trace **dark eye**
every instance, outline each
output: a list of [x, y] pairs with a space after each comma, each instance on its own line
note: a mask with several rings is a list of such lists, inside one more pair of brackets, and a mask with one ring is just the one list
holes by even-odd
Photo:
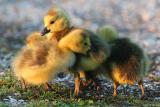
[[55, 21], [51, 21], [50, 24], [56, 23], [55, 22]]
[[86, 47], [88, 45], [85, 41], [84, 44]]

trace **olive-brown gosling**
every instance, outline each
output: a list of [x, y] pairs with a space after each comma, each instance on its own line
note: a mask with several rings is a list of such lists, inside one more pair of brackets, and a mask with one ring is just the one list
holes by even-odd
[[113, 96], [117, 96], [117, 89], [119, 85], [127, 84], [132, 85], [136, 82], [138, 82], [138, 84], [141, 90], [141, 96], [143, 99], [144, 95], [143, 79], [146, 74], [147, 74], [149, 66], [149, 62], [148, 57], [144, 52], [139, 46], [128, 39], [126, 38], [118, 38], [111, 42], [111, 54], [108, 59], [107, 59], [103, 65], [103, 67], [107, 70], [103, 73], [105, 73], [112, 79], [114, 83], [113, 84], [114, 89]]
[[[148, 56], [146, 54], [138, 45], [127, 38], [117, 38], [119, 37], [113, 34], [117, 34], [118, 33], [114, 33], [114, 29], [112, 35], [107, 34], [109, 33], [105, 33], [109, 31], [107, 27], [103, 27], [98, 31], [103, 31], [98, 35], [101, 36], [107, 43], [109, 42], [111, 52], [109, 56], [103, 63], [100, 67], [90, 72], [91, 73], [89, 76], [92, 74], [93, 77], [88, 77], [90, 78], [94, 81], [95, 76], [99, 75], [97, 74], [101, 74], [105, 75], [113, 80], [113, 85], [114, 89], [113, 96], [117, 96], [117, 89], [119, 85], [128, 84], [132, 85], [136, 82], [138, 82], [138, 84], [141, 90], [141, 96], [143, 99], [144, 95], [143, 79], [146, 74], [147, 74], [149, 67], [150, 64]], [[109, 30], [110, 32], [111, 30], [111, 29]], [[109, 37], [106, 36], [110, 35], [109, 36]]]
[[[81, 80], [87, 80], [87, 81], [85, 82], [91, 81], [86, 79], [88, 78], [84, 78], [87, 76], [85, 75], [89, 76], [88, 74], [89, 74], [94, 70], [98, 68], [99, 68], [100, 65], [107, 59], [110, 54], [109, 48], [107, 42], [106, 44], [104, 40], [99, 37], [99, 36], [92, 32], [88, 30], [84, 29], [83, 29], [86, 34], [89, 35], [91, 42], [91, 50], [90, 50], [88, 55], [77, 54], [76, 56], [77, 58], [75, 65], [71, 68], [75, 71], [73, 72], [79, 72], [79, 75], [76, 75], [75, 80], [75, 92], [74, 92], [76, 96], [79, 95], [80, 87]], [[84, 86], [88, 86], [83, 82], [82, 82]], [[92, 77], [88, 77], [90, 78]]]
[[[103, 42], [103, 45], [99, 46], [97, 46], [95, 50], [98, 50], [96, 49], [103, 51], [102, 53], [104, 54], [100, 55], [99, 53], [99, 59], [103, 59], [100, 62], [96, 60], [95, 59], [94, 61], [95, 57], [91, 60], [85, 60], [81, 62], [83, 64], [83, 68], [89, 68], [86, 72], [82, 70], [78, 73], [80, 73], [80, 77], [83, 81], [82, 80], [83, 86], [84, 84], [87, 88], [92, 82], [96, 86], [97, 90], [100, 88], [100, 83], [99, 85], [98, 78], [96, 77], [100, 72], [101, 71], [97, 72], [99, 71], [94, 71], [95, 67], [97, 69], [104, 61], [105, 63], [106, 58], [108, 57], [110, 53], [108, 44], [109, 43], [116, 39], [117, 37], [118, 39], [118, 33], [114, 27], [109, 25], [104, 25], [106, 26], [99, 27], [97, 30], [96, 35], [91, 39], [96, 39], [91, 41], [93, 42], [91, 43], [95, 44], [95, 42], [98, 44], [102, 44]], [[105, 42], [108, 49], [109, 50], [105, 52], [103, 49], [100, 48], [105, 46], [105, 44], [104, 46]], [[94, 40], [100, 40], [97, 42]], [[100, 39], [96, 37], [99, 36], [100, 38]], [[94, 69], [89, 69], [92, 67]], [[94, 46], [91, 47], [95, 48]], [[84, 59], [83, 57], [82, 59]], [[92, 34], [93, 36], [93, 33]], [[103, 57], [104, 56], [106, 57]]]

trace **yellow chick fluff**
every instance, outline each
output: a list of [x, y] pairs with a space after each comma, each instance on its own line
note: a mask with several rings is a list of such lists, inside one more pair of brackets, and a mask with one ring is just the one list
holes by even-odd
[[74, 64], [75, 60], [75, 56], [74, 52], [84, 54], [88, 53], [87, 52], [90, 48], [90, 40], [88, 36], [83, 35], [83, 30], [77, 29], [76, 29], [64, 37], [57, 43], [45, 40], [38, 43], [34, 42], [32, 42], [32, 40], [34, 41], [34, 36], [38, 36], [36, 35], [32, 35], [33, 37], [28, 37], [30, 38], [28, 44], [22, 48], [18, 54], [17, 54], [13, 60], [12, 64], [12, 68], [16, 76], [19, 80], [23, 80], [28, 83], [31, 84], [37, 85], [44, 84], [51, 80], [58, 72], [68, 68], [69, 67], [70, 67]]

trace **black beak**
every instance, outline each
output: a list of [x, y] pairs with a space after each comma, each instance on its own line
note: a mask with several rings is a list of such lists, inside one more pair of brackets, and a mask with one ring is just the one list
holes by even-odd
[[42, 36], [43, 36], [51, 31], [46, 28], [48, 27], [46, 27], [42, 30], [41, 35]]

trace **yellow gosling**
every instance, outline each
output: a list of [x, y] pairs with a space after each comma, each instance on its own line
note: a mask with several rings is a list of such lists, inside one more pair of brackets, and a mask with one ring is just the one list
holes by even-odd
[[[74, 52], [80, 53], [85, 55], [90, 48], [90, 40], [88, 36], [84, 36], [82, 32], [84, 31], [79, 29], [73, 31], [66, 36], [57, 43], [51, 42], [46, 40], [42, 42], [39, 45], [38, 42], [35, 46], [35, 44], [30, 45], [23, 47], [19, 53], [17, 54], [13, 60], [12, 64], [12, 68], [16, 76], [19, 80], [22, 80], [30, 84], [37, 85], [44, 84], [52, 80], [52, 79], [58, 72], [62, 71], [67, 68], [72, 66], [75, 62], [75, 56]], [[27, 47], [33, 45], [35, 47], [33, 48]], [[32, 39], [31, 38], [29, 43], [32, 43]]]

